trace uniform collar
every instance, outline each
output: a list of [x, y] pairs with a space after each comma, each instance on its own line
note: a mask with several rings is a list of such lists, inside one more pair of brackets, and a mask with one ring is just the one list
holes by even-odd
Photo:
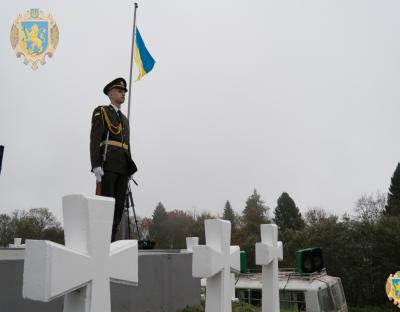
[[119, 108], [111, 103], [112, 104], [110, 104], [113, 109], [118, 113], [120, 110]]

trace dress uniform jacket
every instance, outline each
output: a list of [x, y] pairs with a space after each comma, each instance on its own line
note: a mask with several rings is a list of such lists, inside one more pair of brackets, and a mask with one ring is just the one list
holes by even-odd
[[[90, 152], [92, 169], [98, 167], [103, 167], [103, 170], [123, 175], [131, 175], [136, 171], [136, 167], [132, 159], [129, 143], [129, 122], [125, 115], [123, 115], [121, 111], [117, 112], [111, 105], [107, 106], [100, 106], [95, 109], [92, 116], [92, 124], [90, 136]], [[107, 137], [108, 132], [108, 141], [114, 144], [108, 143], [104, 162], [104, 156]], [[120, 132], [116, 129], [121, 123], [122, 129]], [[110, 130], [106, 119], [107, 117], [111, 125], [111, 130]], [[116, 144], [118, 141], [121, 145]], [[101, 111], [102, 107], [105, 111]]]

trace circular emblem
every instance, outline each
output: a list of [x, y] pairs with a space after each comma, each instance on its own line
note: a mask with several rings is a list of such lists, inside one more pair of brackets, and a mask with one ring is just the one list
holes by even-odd
[[386, 292], [389, 299], [394, 301], [392, 302], [400, 308], [400, 271], [396, 272], [393, 276], [392, 273], [387, 280], [386, 287]]
[[38, 9], [31, 9], [23, 15], [19, 15], [12, 25], [10, 36], [11, 45], [19, 59], [22, 55], [24, 58], [24, 64], [28, 65], [30, 62], [32, 69], [36, 70], [39, 63], [43, 65], [46, 63], [46, 56], [52, 57], [59, 42], [59, 31], [56, 23], [50, 14], [46, 17], [43, 12]]

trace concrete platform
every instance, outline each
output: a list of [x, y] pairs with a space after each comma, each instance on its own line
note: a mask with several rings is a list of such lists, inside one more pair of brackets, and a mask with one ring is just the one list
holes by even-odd
[[[135, 287], [123, 285], [111, 284], [111, 300], [112, 312], [176, 312], [186, 307], [200, 304], [200, 279], [192, 278], [192, 254], [182, 250], [152, 250], [150, 251], [139, 251], [139, 286]], [[10, 249], [0, 249], [0, 312], [63, 312], [63, 299], [59, 298], [49, 303], [36, 302], [22, 298], [22, 281], [25, 249]]]

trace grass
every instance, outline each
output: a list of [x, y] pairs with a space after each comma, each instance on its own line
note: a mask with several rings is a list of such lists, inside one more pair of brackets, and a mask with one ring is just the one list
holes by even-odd
[[349, 312], [396, 312], [400, 310], [393, 304], [387, 304], [389, 305], [378, 306], [374, 306], [358, 307], [349, 307]]
[[[349, 312], [396, 312], [400, 310], [393, 305], [385, 305], [383, 306], [377, 306], [355, 307], [349, 307]], [[242, 302], [238, 302], [240, 303], [233, 303], [232, 310], [232, 312], [261, 312], [261, 309], [252, 305]], [[197, 307], [187, 307], [179, 312], [204, 312], [204, 302], [202, 302], [202, 305]], [[283, 310], [281, 310], [281, 312], [286, 312]]]
[[[232, 303], [232, 312], [261, 312], [261, 309], [252, 305], [242, 302]], [[183, 310], [179, 311], [182, 312], [203, 312], [205, 311], [204, 306], [204, 302], [202, 302], [202, 305], [197, 307], [187, 307]]]

